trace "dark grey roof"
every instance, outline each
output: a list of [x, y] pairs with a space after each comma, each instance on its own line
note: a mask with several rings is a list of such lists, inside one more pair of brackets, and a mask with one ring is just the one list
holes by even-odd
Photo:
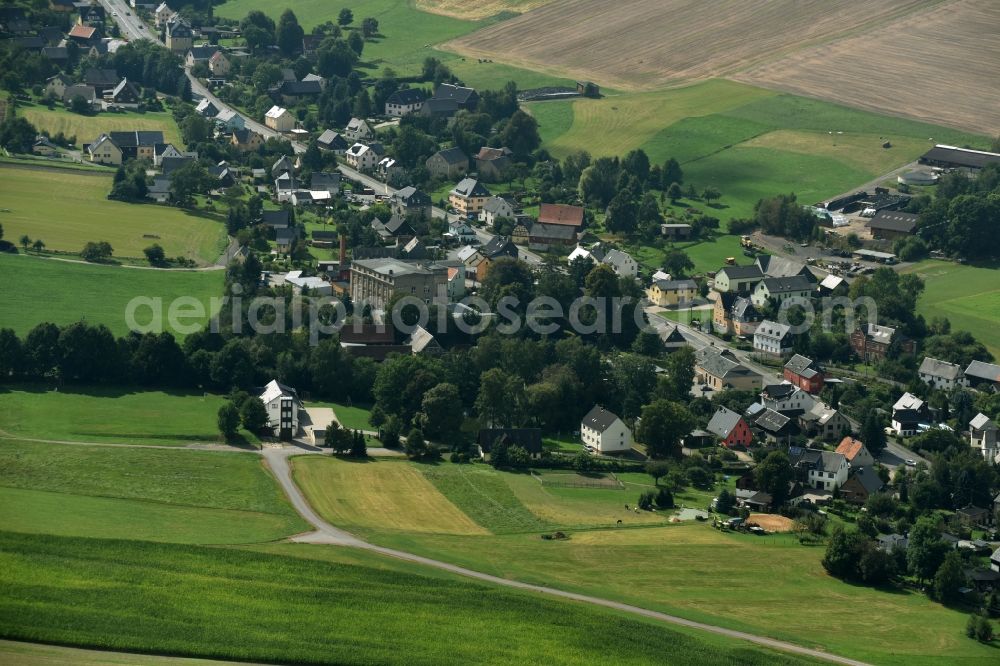
[[338, 190], [342, 175], [338, 172], [314, 172], [311, 176], [311, 190], [322, 190], [333, 191]]
[[741, 297], [736, 297], [732, 305], [731, 312], [731, 316], [739, 322], [747, 322], [760, 321], [762, 317], [749, 298]]
[[713, 376], [718, 378], [723, 379], [731, 375], [741, 375], [745, 376], [755, 374], [753, 371], [747, 368], [731, 357], [716, 350], [708, 348], [704, 348], [697, 353], [697, 363], [704, 371]]
[[170, 181], [168, 177], [159, 175], [153, 177], [153, 181], [151, 185], [147, 186], [147, 194], [165, 194], [169, 193], [170, 185]]
[[145, 146], [154, 146], [155, 144], [164, 143], [164, 136], [162, 131], [115, 131], [109, 132], [110, 138], [119, 148]]
[[220, 49], [215, 46], [192, 46], [189, 50], [189, 54], [197, 61], [206, 61]]
[[468, 163], [468, 158], [459, 146], [450, 148], [438, 151], [436, 155], [448, 163], [454, 165]]
[[489, 453], [496, 442], [501, 438], [505, 438], [512, 444], [520, 446], [532, 454], [540, 454], [542, 450], [541, 430], [537, 428], [497, 428], [493, 429], [480, 429], [478, 436], [478, 444], [484, 453]]
[[877, 229], [900, 232], [909, 234], [913, 232], [919, 219], [919, 215], [915, 214], [883, 209], [877, 212], [875, 216], [869, 221], [868, 226], [872, 229]]
[[955, 166], [971, 168], [982, 168], [991, 163], [1000, 163], [1000, 154], [977, 151], [942, 145], [938, 145], [926, 152], [920, 159], [921, 162], [935, 162], [944, 163]]
[[404, 203], [408, 206], [426, 206], [432, 203], [431, 197], [424, 192], [412, 186], [408, 186], [399, 190], [394, 194], [394, 198]]
[[432, 99], [439, 100], [445, 99], [452, 100], [461, 105], [467, 104], [474, 96], [478, 96], [476, 92], [473, 88], [459, 86], [451, 84], [441, 84], [434, 92]]
[[533, 239], [571, 240], [576, 237], [577, 232], [576, 228], [564, 225], [545, 224], [537, 222], [531, 225], [529, 232], [529, 237]]
[[962, 368], [958, 365], [929, 357], [925, 357], [920, 366], [918, 372], [924, 374], [945, 379], [954, 380], [962, 377], [963, 373]]
[[772, 409], [768, 408], [759, 415], [755, 421], [755, 426], [772, 433], [778, 433], [790, 423], [790, 418]]
[[288, 210], [278, 210], [276, 211], [264, 211], [261, 215], [261, 222], [266, 225], [275, 228], [285, 228], [289, 226], [290, 220], [290, 215]]
[[291, 243], [297, 236], [297, 230], [294, 228], [288, 227], [286, 228], [280, 228], [276, 229], [276, 242], [283, 245]]
[[992, 364], [976, 360], [978, 361], [972, 361], [965, 371], [966, 376], [996, 382], [1000, 382], [1000, 365]]
[[456, 100], [452, 99], [442, 99], [430, 98], [423, 103], [421, 110], [422, 115], [452, 115], [456, 113], [458, 109], [458, 104]]
[[789, 448], [788, 454], [793, 467], [809, 468], [813, 468], [819, 471], [837, 471], [847, 459], [842, 454], [821, 450], [804, 448], [793, 446]]
[[814, 283], [804, 276], [800, 275], [796, 275], [788, 277], [765, 277], [761, 282], [770, 294], [787, 293], [803, 291], [811, 291]]
[[582, 418], [581, 425], [598, 431], [603, 433], [615, 423], [620, 418], [615, 414], [600, 405], [596, 405]]
[[814, 363], [811, 359], [795, 353], [783, 368], [803, 377], [810, 378], [816, 375], [818, 371], [814, 366]]
[[788, 397], [792, 395], [799, 389], [795, 386], [789, 383], [781, 383], [764, 386], [762, 390], [762, 395], [770, 399], [780, 400]]
[[322, 86], [320, 82], [316, 80], [304, 80], [302, 81], [285, 81], [278, 87], [278, 91], [283, 95], [293, 96], [318, 95], [322, 93]]
[[423, 101], [425, 97], [423, 90], [418, 88], [407, 88], [398, 90], [391, 94], [386, 100], [386, 104], [408, 105], [412, 105]]
[[183, 156], [179, 157], [163, 157], [161, 161], [161, 170], [164, 175], [168, 175], [187, 164], [194, 161], [194, 158], [190, 156]]
[[689, 290], [697, 290], [697, 284], [694, 280], [688, 279], [682, 279], [678, 280], [658, 280], [653, 284], [662, 291]]
[[120, 78], [116, 70], [112, 69], [89, 68], [84, 75], [84, 82], [89, 85], [110, 87], [115, 85], [119, 82]]
[[517, 259], [518, 253], [517, 248], [508, 236], [494, 236], [480, 250], [483, 255], [491, 259], [501, 256], [509, 256]]
[[707, 427], [708, 431], [715, 434], [724, 439], [729, 436], [742, 417], [737, 413], [725, 407], [719, 407], [711, 419]]
[[868, 494], [877, 493], [884, 485], [882, 481], [871, 467], [862, 467], [854, 470], [851, 476], [859, 482], [864, 488]]
[[783, 341], [790, 335], [790, 326], [778, 323], [768, 320], [763, 320], [755, 331], [755, 336], [760, 336], [763, 338], [774, 338]]
[[327, 146], [334, 149], [347, 148], [349, 144], [343, 136], [337, 132], [331, 129], [327, 129], [318, 137], [317, 142], [323, 146]]
[[755, 265], [749, 265], [747, 266], [726, 266], [719, 270], [716, 274], [725, 274], [730, 280], [737, 279], [761, 279], [763, 275], [759, 268]]
[[42, 55], [43, 55], [51, 60], [64, 60], [68, 59], [68, 48], [55, 46], [53, 47], [42, 47]]
[[490, 192], [486, 186], [477, 179], [469, 178], [464, 178], [454, 187], [452, 191], [461, 196], [466, 197], [486, 197], [490, 196]]

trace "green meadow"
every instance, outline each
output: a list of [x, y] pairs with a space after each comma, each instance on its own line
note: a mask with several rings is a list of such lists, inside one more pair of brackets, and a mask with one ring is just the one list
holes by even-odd
[[207, 544], [244, 543], [278, 540], [308, 528], [292, 509], [257, 456], [250, 454], [42, 443], [0, 439], [0, 500], [6, 510], [0, 513], [0, 529], [32, 533]]
[[[181, 338], [184, 334], [169, 325], [169, 306], [180, 297], [193, 297], [203, 306], [204, 316], [177, 320], [184, 331], [188, 325], [202, 326], [208, 321], [212, 297], [222, 297], [224, 277], [223, 271], [177, 271], [149, 270], [80, 263], [0, 253], [0, 284], [4, 284], [4, 296], [0, 301], [0, 326], [12, 328], [21, 336], [39, 323], [48, 322], [64, 325], [80, 321], [106, 325], [115, 335], [124, 335], [129, 329], [126, 318], [126, 306], [135, 297], [161, 299], [163, 328]], [[150, 323], [152, 315], [147, 307], [136, 310], [136, 323], [143, 325]]]
[[813, 663], [758, 648], [689, 635], [662, 625], [579, 604], [567, 603], [491, 586], [376, 567], [237, 550], [138, 542], [26, 535], [0, 532], [0, 582], [6, 592], [0, 600], [0, 635], [6, 638], [120, 650], [250, 661], [309, 664], [582, 663], [653, 664], [666, 660], [679, 665]]
[[75, 136], [77, 140], [76, 145], [78, 149], [84, 148], [88, 142], [95, 140], [100, 134], [115, 131], [148, 130], [159, 130], [163, 132], [165, 140], [179, 148], [183, 148], [179, 129], [170, 111], [146, 112], [101, 113], [93, 116], [86, 116], [58, 107], [50, 110], [45, 106], [37, 104], [18, 107], [17, 113], [28, 120], [40, 131], [47, 131], [52, 135], [61, 132], [67, 137]]
[[972, 333], [975, 338], [987, 346], [993, 356], [1000, 359], [1000, 278], [996, 267], [964, 265], [945, 261], [927, 260], [905, 268], [904, 272], [917, 274], [924, 279], [925, 289], [918, 302], [917, 311], [929, 320], [936, 316], [944, 316], [950, 320], [953, 330], [964, 330]]
[[[121, 444], [144, 444], [182, 446], [194, 443], [214, 443], [218, 441], [217, 412], [225, 400], [224, 396], [183, 391], [154, 391], [107, 388], [95, 386], [80, 387], [72, 386], [56, 387], [33, 384], [0, 386], [0, 433], [25, 438]], [[256, 441], [250, 433], [243, 432], [247, 438]]]
[[[671, 512], [637, 514], [623, 509], [651, 485], [650, 477], [640, 474], [622, 474], [625, 490], [548, 486], [529, 475], [498, 472], [482, 465], [418, 464], [401, 461], [362, 464], [366, 480], [364, 503], [390, 515], [413, 516], [421, 506], [437, 506], [433, 514], [449, 518], [438, 532], [428, 528], [400, 529], [399, 525], [371, 519], [353, 527], [371, 541], [500, 576], [618, 600], [726, 627], [770, 636], [879, 664], [932, 664], [944, 653], [966, 664], [991, 664], [992, 650], [963, 637], [966, 615], [945, 608], [919, 593], [888, 591], [848, 585], [827, 575], [820, 562], [825, 549], [800, 545], [794, 535], [757, 536], [721, 533], [702, 523], [667, 524]], [[294, 459], [295, 477], [310, 500], [334, 521], [357, 489], [338, 480], [353, 475], [359, 464], [307, 456]], [[396, 486], [379, 480], [398, 477], [402, 468], [422, 474], [434, 487], [420, 486], [419, 492], [398, 492]], [[676, 496], [677, 503], [701, 508], [710, 501], [714, 491], [687, 491]], [[565, 530], [569, 539], [546, 541], [539, 534]], [[465, 516], [490, 534], [468, 529]]]
[[70, 169], [18, 168], [0, 165], [0, 195], [3, 211], [0, 216], [5, 239], [17, 244], [22, 234], [43, 241], [47, 250], [78, 254], [88, 241], [108, 241], [114, 249], [113, 258], [138, 260], [145, 265], [143, 250], [154, 243], [160, 244], [168, 257], [185, 256], [205, 266], [214, 262], [224, 250], [226, 235], [222, 220], [164, 205], [128, 203], [106, 199], [112, 187], [112, 173], [99, 174]]

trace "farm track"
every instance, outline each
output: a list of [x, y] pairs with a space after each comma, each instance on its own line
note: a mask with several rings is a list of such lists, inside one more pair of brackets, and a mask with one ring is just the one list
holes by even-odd
[[353, 547], [438, 569], [476, 580], [553, 597], [599, 606], [663, 622], [750, 642], [769, 648], [835, 663], [856, 666], [868, 666], [863, 662], [767, 637], [707, 624], [615, 601], [495, 576], [404, 551], [374, 545], [328, 523], [315, 512], [292, 478], [288, 457], [303, 454], [302, 449], [266, 449], [262, 455], [294, 507], [304, 519], [316, 528], [315, 532], [294, 537], [293, 542], [336, 545]]

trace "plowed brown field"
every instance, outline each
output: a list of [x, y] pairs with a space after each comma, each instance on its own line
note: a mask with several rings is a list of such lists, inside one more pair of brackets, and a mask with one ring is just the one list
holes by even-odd
[[725, 75], [889, 21], [935, 4], [943, 0], [817, 0], [565, 0], [558, 0], [534, 10], [449, 42], [446, 48], [474, 57], [486, 57], [527, 68], [594, 80], [602, 85], [623, 89], [648, 89], [679, 81]]
[[751, 69], [735, 77], [741, 81], [810, 96], [836, 100], [855, 107], [904, 116], [992, 135], [1000, 134], [1000, 0], [954, 0], [863, 34], [801, 51]]

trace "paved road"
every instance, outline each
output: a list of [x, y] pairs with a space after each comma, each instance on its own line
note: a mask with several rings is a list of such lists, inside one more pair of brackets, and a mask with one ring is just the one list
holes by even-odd
[[841, 664], [864, 666], [862, 662], [766, 637], [707, 624], [623, 603], [549, 587], [530, 584], [495, 576], [403, 551], [374, 545], [328, 523], [315, 512], [292, 479], [288, 462], [289, 456], [309, 453], [300, 449], [287, 447], [282, 449], [267, 449], [263, 454], [275, 476], [300, 515], [315, 528], [315, 532], [295, 537], [294, 541], [349, 546], [443, 570], [466, 577], [499, 585], [604, 607], [669, 623], [755, 643], [766, 647]]
[[[115, 19], [119, 26], [122, 37], [128, 40], [147, 39], [163, 45], [151, 28], [147, 28], [142, 21], [135, 13], [125, 0], [100, 0], [108, 15]], [[112, 16], [116, 11], [118, 16]]]

